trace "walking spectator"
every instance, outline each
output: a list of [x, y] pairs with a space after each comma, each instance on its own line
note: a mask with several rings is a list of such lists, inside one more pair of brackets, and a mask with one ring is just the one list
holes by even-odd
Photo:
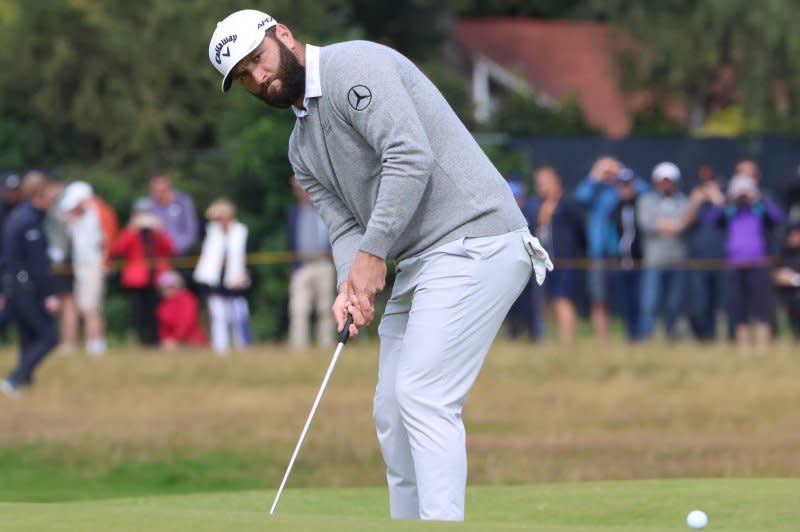
[[644, 340], [651, 338], [660, 306], [663, 311], [666, 338], [671, 342], [677, 339], [675, 328], [681, 307], [685, 286], [685, 273], [681, 268], [687, 257], [687, 247], [682, 235], [688, 202], [686, 196], [679, 191], [680, 172], [677, 166], [670, 162], [662, 162], [653, 169], [652, 176], [654, 190], [641, 196], [637, 201], [637, 217], [642, 236], [644, 269], [642, 275], [639, 332], [639, 339]]
[[770, 340], [770, 324], [772, 312], [771, 279], [767, 266], [768, 248], [768, 235], [770, 230], [782, 222], [783, 216], [778, 207], [771, 201], [761, 196], [756, 181], [749, 176], [737, 175], [730, 182], [727, 193], [727, 204], [721, 204], [721, 198], [717, 198], [718, 203], [709, 214], [709, 220], [718, 223], [727, 229], [726, 246], [726, 256], [728, 265], [727, 280], [728, 310], [737, 345], [743, 350], [749, 346], [753, 337], [759, 350], [765, 348]]
[[58, 342], [58, 329], [53, 315], [58, 311], [59, 301], [55, 296], [47, 250], [48, 243], [43, 224], [46, 213], [56, 200], [59, 190], [40, 172], [32, 172], [25, 176], [21, 186], [23, 203], [9, 215], [3, 228], [2, 248], [3, 280], [2, 284], [7, 304], [18, 331], [20, 348], [19, 364], [0, 384], [0, 390], [16, 399], [24, 388], [32, 384], [35, 370]]
[[197, 214], [193, 202], [189, 196], [173, 187], [168, 173], [164, 171], [158, 171], [152, 175], [149, 182], [150, 198], [154, 204], [154, 213], [158, 218], [164, 231], [168, 234], [174, 245], [176, 256], [185, 256], [195, 243], [198, 237], [198, 225]]
[[161, 349], [168, 351], [172, 351], [185, 346], [204, 347], [208, 345], [208, 338], [199, 321], [199, 308], [197, 298], [189, 290], [185, 288], [183, 279], [177, 272], [170, 270], [160, 274], [157, 281], [161, 299], [156, 311]]
[[206, 216], [209, 221], [202, 247], [201, 256], [193, 274], [195, 281], [205, 286], [208, 292], [208, 307], [210, 316], [212, 345], [216, 353], [223, 355], [228, 353], [231, 335], [236, 349], [245, 349], [251, 342], [248, 303], [244, 293], [250, 282], [246, 266], [246, 248], [248, 232], [247, 227], [237, 220], [234, 204], [229, 199], [222, 198], [213, 202], [206, 211]]
[[63, 219], [59, 205], [64, 186], [62, 182], [48, 177], [50, 185], [57, 192], [57, 197], [47, 212], [44, 223], [44, 228], [49, 244], [48, 253], [53, 274], [53, 283], [55, 294], [59, 301], [60, 335], [61, 342], [58, 349], [59, 353], [66, 355], [72, 354], [76, 350], [79, 321], [79, 316], [74, 296], [74, 276], [71, 266], [71, 253], [72, 245], [68, 231]]
[[800, 220], [789, 226], [779, 257], [778, 267], [774, 273], [773, 277], [786, 309], [789, 326], [795, 340], [800, 342]]
[[92, 187], [86, 182], [78, 181], [67, 185], [59, 205], [68, 229], [71, 242], [72, 269], [74, 276], [74, 297], [78, 311], [83, 318], [84, 322], [87, 353], [91, 355], [102, 355], [106, 353], [105, 328], [102, 307], [105, 290], [105, 237], [98, 213], [94, 207]]
[[724, 278], [723, 271], [719, 265], [724, 259], [725, 231], [716, 223], [709, 220], [709, 213], [715, 205], [725, 202], [720, 183], [715, 177], [711, 167], [703, 166], [698, 173], [700, 183], [691, 192], [685, 221], [689, 257], [694, 265], [687, 273], [690, 325], [697, 340], [704, 342], [716, 340], [717, 315], [722, 305]]
[[[561, 343], [571, 343], [576, 335], [577, 318], [575, 309], [576, 291], [583, 277], [575, 262], [585, 257], [586, 242], [584, 214], [581, 207], [573, 198], [565, 196], [560, 176], [554, 168], [545, 165], [534, 173], [535, 186], [540, 202], [534, 225], [531, 230], [558, 265], [547, 277], [545, 286], [552, 304]], [[533, 281], [528, 285], [537, 285]]]
[[293, 350], [306, 350], [310, 342], [311, 316], [313, 311], [316, 318], [316, 341], [318, 345], [328, 347], [334, 343], [335, 326], [330, 309], [333, 304], [336, 286], [336, 273], [331, 256], [331, 250], [327, 228], [306, 193], [300, 186], [295, 177], [291, 180], [297, 203], [287, 212], [286, 229], [288, 248], [295, 258], [289, 286], [289, 310], [290, 326], [289, 343]]
[[[594, 164], [589, 174], [576, 188], [576, 199], [587, 211], [586, 223], [587, 245], [587, 255], [592, 263], [588, 276], [588, 287], [592, 305], [592, 320], [595, 336], [602, 341], [608, 338], [608, 280], [607, 269], [603, 263], [609, 259], [615, 258], [617, 253], [617, 236], [611, 221], [611, 214], [618, 201], [617, 179], [622, 167], [619, 161], [611, 157], [601, 157]], [[635, 188], [639, 194], [648, 188], [644, 181], [635, 181]]]
[[619, 200], [611, 216], [618, 238], [618, 249], [619, 269], [613, 273], [614, 292], [618, 299], [620, 313], [625, 327], [626, 335], [629, 341], [634, 342], [639, 339], [640, 331], [641, 272], [642, 250], [636, 205], [637, 200], [640, 196], [636, 184], [640, 180], [630, 168], [624, 168], [620, 173], [617, 180], [617, 185]]
[[[0, 174], [0, 186], [2, 186], [2, 200], [0, 203], [0, 249], [2, 249], [2, 229], [8, 216], [22, 201], [20, 191], [20, 187], [22, 180], [18, 174], [12, 172]], [[5, 302], [0, 295], [0, 343], [7, 343], [8, 339], [8, 330], [9, 317]], [[0, 263], [0, 272], [2, 267]]]
[[124, 262], [121, 274], [121, 284], [129, 292], [132, 302], [133, 320], [140, 343], [149, 347], [157, 347], [159, 342], [156, 312], [158, 301], [156, 282], [159, 274], [169, 269], [169, 259], [174, 253], [174, 248], [169, 236], [162, 230], [160, 220], [153, 214], [154, 206], [150, 198], [140, 198], [134, 205], [130, 221], [120, 233], [111, 248], [111, 255], [122, 257]]

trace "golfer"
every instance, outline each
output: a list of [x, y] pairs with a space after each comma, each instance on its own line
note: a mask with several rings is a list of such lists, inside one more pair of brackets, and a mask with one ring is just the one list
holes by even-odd
[[553, 264], [530, 232], [509, 188], [434, 85], [407, 58], [389, 48], [365, 41], [344, 42], [320, 48], [300, 42], [287, 27], [260, 11], [246, 10], [233, 13], [218, 24], [209, 44], [209, 60], [223, 76], [222, 89], [226, 93], [234, 82], [270, 106], [292, 110], [298, 119], [289, 141], [289, 158], [302, 188], [308, 193], [329, 229], [339, 288], [332, 310], [341, 330], [349, 312], [354, 318], [351, 335], [374, 320], [374, 296], [384, 288], [387, 258], [396, 259], [396, 281], [378, 330], [381, 342], [378, 381], [374, 402], [374, 420], [387, 470], [391, 517], [403, 519], [463, 520], [467, 466], [462, 407], [502, 321], [534, 270], [539, 284]]

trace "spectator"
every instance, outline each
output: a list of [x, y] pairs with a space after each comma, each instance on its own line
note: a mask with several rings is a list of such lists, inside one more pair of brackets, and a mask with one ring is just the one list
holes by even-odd
[[74, 297], [78, 311], [84, 320], [87, 353], [91, 355], [102, 355], [106, 353], [105, 327], [102, 311], [102, 305], [105, 289], [104, 241], [105, 237], [98, 213], [94, 207], [92, 187], [86, 182], [78, 181], [67, 185], [59, 205], [67, 226], [72, 246], [71, 250], [72, 266], [75, 281], [74, 286]]
[[[783, 215], [774, 203], [761, 196], [756, 181], [749, 176], [737, 175], [731, 181], [728, 188], [727, 205], [721, 204], [722, 198], [716, 198], [716, 206], [709, 214], [709, 220], [718, 223], [727, 229], [726, 244], [726, 256], [729, 270], [727, 285], [729, 317], [737, 344], [742, 350], [746, 349], [754, 335], [757, 346], [762, 349], [768, 345], [770, 338], [771, 305], [772, 301], [770, 291], [771, 281], [767, 266], [769, 230], [783, 221]], [[754, 323], [751, 329], [751, 319]]]
[[[2, 186], [2, 202], [0, 202], [0, 239], [2, 238], [2, 229], [8, 216], [21, 202], [20, 187], [22, 180], [18, 174], [13, 173], [5, 173], [0, 176], [0, 186]], [[2, 296], [0, 296], [0, 342], [5, 343], [8, 341], [7, 327], [9, 320], [8, 313]], [[0, 240], [0, 249], [2, 249], [2, 241]]]
[[71, 266], [71, 254], [72, 244], [59, 207], [60, 199], [64, 189], [63, 183], [54, 179], [50, 179], [51, 186], [57, 193], [57, 199], [48, 210], [44, 224], [44, 228], [49, 244], [48, 253], [53, 273], [53, 284], [56, 296], [59, 300], [60, 332], [61, 343], [58, 349], [59, 353], [66, 355], [72, 354], [76, 350], [79, 321], [79, 315], [74, 296], [74, 276]]
[[789, 325], [795, 340], [800, 340], [800, 220], [789, 227], [779, 257], [778, 267], [774, 273], [773, 277], [786, 308]]
[[129, 223], [119, 234], [111, 249], [111, 255], [122, 257], [124, 262], [121, 274], [121, 284], [129, 292], [132, 302], [134, 323], [140, 343], [145, 346], [154, 347], [159, 346], [158, 327], [155, 313], [158, 301], [158, 294], [156, 290], [156, 281], [159, 274], [169, 269], [169, 258], [174, 252], [174, 247], [167, 233], [161, 229], [160, 220], [153, 214], [154, 204], [149, 198], [142, 198], [136, 201]]
[[[583, 277], [575, 262], [585, 257], [586, 241], [584, 216], [580, 206], [573, 198], [565, 197], [561, 178], [554, 168], [547, 166], [537, 169], [534, 175], [535, 184], [540, 204], [531, 232], [538, 237], [541, 243], [558, 265], [548, 276], [545, 285], [553, 307], [560, 341], [567, 344], [573, 341], [576, 333], [577, 318], [575, 309], [576, 291]], [[528, 285], [536, 285], [532, 282]]]
[[[592, 321], [596, 337], [604, 341], [608, 336], [608, 278], [604, 264], [607, 259], [617, 257], [617, 237], [611, 219], [611, 214], [618, 201], [618, 194], [616, 182], [622, 167], [619, 161], [611, 157], [601, 157], [594, 164], [589, 174], [579, 185], [576, 190], [576, 199], [587, 211], [587, 254], [592, 264], [588, 276], [588, 287], [592, 305]], [[635, 188], [639, 194], [648, 187], [643, 181], [635, 181]]]
[[235, 206], [230, 200], [222, 198], [213, 202], [205, 213], [209, 221], [199, 261], [194, 271], [194, 279], [208, 289], [208, 305], [211, 322], [212, 346], [217, 354], [227, 354], [229, 347], [229, 330], [232, 331], [233, 343], [236, 348], [245, 349], [251, 342], [248, 302], [245, 297], [245, 291], [249, 284], [249, 277], [246, 267], [246, 248], [248, 232], [246, 226], [236, 220]]
[[309, 344], [311, 316], [313, 310], [316, 316], [316, 342], [322, 346], [331, 346], [334, 341], [335, 326], [330, 309], [333, 304], [336, 285], [336, 272], [332, 261], [328, 230], [306, 193], [300, 186], [298, 181], [293, 177], [291, 181], [297, 202], [288, 212], [286, 226], [288, 248], [295, 258], [289, 286], [289, 310], [290, 326], [289, 343], [294, 350], [305, 350]]
[[619, 201], [613, 212], [611, 217], [618, 236], [618, 249], [619, 269], [613, 275], [615, 293], [619, 299], [619, 307], [628, 340], [634, 342], [638, 340], [640, 333], [641, 271], [642, 251], [636, 203], [640, 195], [636, 183], [640, 180], [630, 168], [624, 168], [620, 173], [617, 180], [617, 185]]
[[689, 257], [694, 265], [687, 275], [690, 322], [695, 337], [703, 342], [716, 340], [717, 314], [722, 305], [724, 278], [722, 269], [717, 265], [724, 260], [725, 253], [724, 248], [725, 234], [718, 224], [710, 221], [708, 215], [715, 205], [724, 201], [720, 183], [715, 177], [712, 168], [704, 165], [697, 174], [700, 182], [691, 192], [685, 222]]
[[58, 331], [53, 315], [57, 312], [59, 302], [54, 293], [53, 281], [50, 273], [47, 249], [48, 243], [43, 224], [46, 213], [56, 199], [59, 189], [51, 183], [40, 172], [32, 172], [25, 176], [21, 186], [23, 203], [8, 216], [3, 231], [2, 245], [3, 283], [4, 295], [18, 331], [20, 346], [19, 364], [0, 384], [0, 390], [16, 399], [24, 388], [32, 384], [35, 370], [58, 342]]
[[177, 272], [169, 270], [160, 274], [157, 281], [161, 299], [156, 311], [161, 349], [172, 351], [185, 346], [204, 347], [208, 345], [208, 338], [199, 321], [197, 297], [184, 287], [183, 279]]
[[149, 187], [150, 191], [150, 198], [154, 204], [154, 213], [161, 222], [162, 229], [169, 235], [175, 248], [175, 255], [180, 256], [186, 255], [195, 243], [198, 237], [198, 221], [194, 205], [190, 197], [184, 193], [173, 188], [168, 173], [164, 171], [157, 171], [150, 179]]
[[792, 225], [800, 223], [800, 167], [798, 167], [795, 172], [794, 176], [788, 180], [782, 191], [781, 196], [784, 202], [784, 206], [786, 210], [788, 223]]
[[640, 306], [639, 339], [644, 340], [651, 338], [659, 308], [663, 309], [666, 338], [670, 341], [676, 340], [676, 326], [683, 298], [685, 283], [685, 273], [681, 268], [687, 257], [687, 247], [682, 235], [688, 200], [679, 190], [680, 172], [677, 166], [670, 162], [662, 162], [653, 169], [652, 176], [654, 190], [641, 196], [637, 201], [637, 217], [642, 236], [644, 269], [642, 273], [641, 301]]
[[0, 182], [2, 186], [2, 202], [0, 202], [0, 226], [4, 225], [5, 221], [8, 216], [22, 201], [20, 187], [23, 179], [17, 174], [12, 172], [0, 174]]

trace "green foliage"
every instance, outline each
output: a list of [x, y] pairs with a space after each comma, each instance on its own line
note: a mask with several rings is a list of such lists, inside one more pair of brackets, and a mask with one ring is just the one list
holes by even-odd
[[661, 108], [657, 107], [649, 107], [634, 114], [630, 134], [632, 136], [663, 137], [674, 137], [686, 134], [685, 126], [667, 117]]
[[[655, 3], [632, 0], [594, 0], [593, 7], [595, 14], [606, 17], [635, 40], [639, 44], [623, 48], [620, 59], [624, 85], [631, 90], [646, 88], [654, 97], [655, 101], [664, 101], [673, 96], [682, 97], [696, 127], [709, 114], [736, 102], [741, 103], [745, 122], [758, 124], [759, 130], [766, 132], [785, 132], [786, 121], [775, 119], [780, 116], [793, 116], [800, 108], [800, 67], [796, 59], [800, 53], [800, 35], [796, 30], [800, 21], [800, 4], [792, 0], [767, 0], [755, 4], [746, 0], [668, 0]], [[794, 120], [794, 129], [800, 128]]]
[[587, 123], [577, 103], [571, 97], [556, 107], [551, 107], [540, 104], [534, 98], [512, 93], [503, 102], [488, 124], [481, 128], [486, 131], [500, 131], [513, 136], [527, 137], [534, 136], [583, 136], [596, 134], [596, 130]]

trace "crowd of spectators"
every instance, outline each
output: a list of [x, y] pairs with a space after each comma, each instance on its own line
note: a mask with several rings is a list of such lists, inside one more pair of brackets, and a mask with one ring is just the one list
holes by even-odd
[[[556, 269], [547, 278], [542, 292], [532, 282], [515, 305], [509, 317], [508, 332], [513, 338], [525, 330], [531, 339], [544, 337], [545, 315], [553, 316], [560, 341], [569, 342], [576, 336], [576, 309], [585, 301], [596, 338], [608, 338], [611, 316], [619, 316], [626, 337], [633, 343], [653, 338], [659, 318], [663, 323], [663, 335], [669, 342], [690, 336], [705, 343], [725, 336], [744, 349], [752, 345], [764, 348], [779, 332], [779, 308], [784, 306], [789, 329], [800, 340], [800, 193], [800, 180], [779, 191], [764, 189], [758, 165], [749, 159], [738, 162], [729, 178], [717, 176], [708, 165], [698, 169], [697, 184], [688, 191], [680, 167], [668, 161], [657, 164], [645, 179], [613, 157], [600, 157], [572, 194], [564, 191], [557, 171], [549, 166], [537, 169], [533, 174], [534, 194], [526, 195], [524, 181], [511, 175], [508, 183], [531, 228], [554, 258]], [[723, 313], [727, 318], [725, 327], [717, 326]], [[544, 295], [553, 312], [545, 313]]]
[[[509, 312], [506, 329], [509, 336], [542, 340], [552, 319], [557, 339], [568, 343], [577, 335], [580, 313], [588, 312], [595, 337], [607, 339], [612, 317], [617, 316], [629, 341], [638, 342], [652, 338], [661, 319], [664, 337], [671, 342], [690, 336], [702, 342], [727, 337], [741, 345], [770, 343], [784, 320], [795, 338], [800, 338], [800, 181], [785, 191], [764, 190], [758, 165], [749, 159], [737, 163], [729, 178], [719, 177], [707, 165], [697, 170], [697, 184], [689, 189], [680, 168], [671, 162], [660, 162], [643, 177], [613, 157], [600, 157], [573, 191], [566, 190], [556, 168], [545, 166], [533, 171], [531, 194], [522, 175], [509, 176], [511, 190], [530, 227], [557, 263], [542, 288], [531, 282]], [[14, 282], [6, 266], [20, 250], [11, 245], [7, 222], [10, 214], [32, 200], [24, 196], [25, 181], [46, 182], [52, 202], [40, 207], [51, 273], [53, 309], [59, 319], [59, 350], [67, 355], [79, 349], [80, 324], [86, 353], [102, 356], [107, 349], [103, 307], [109, 271], [119, 269], [118, 282], [128, 296], [132, 326], [141, 345], [170, 351], [183, 346], [210, 346], [218, 355], [245, 349], [252, 341], [247, 293], [251, 282], [247, 262], [248, 228], [236, 218], [236, 206], [229, 199], [219, 198], [206, 208], [203, 224], [190, 197], [174, 187], [167, 172], [158, 171], [150, 178], [148, 194], [134, 201], [129, 221], [121, 228], [114, 211], [85, 181], [62, 183], [39, 172], [2, 175], [0, 248], [4, 265], [4, 297], [0, 299], [0, 340], [7, 338], [7, 323], [14, 317], [6, 302]], [[322, 347], [334, 343], [334, 327], [329, 311], [334, 293], [335, 275], [326, 228], [304, 191], [292, 180], [297, 202], [286, 215], [286, 238], [292, 257], [289, 292], [289, 345], [298, 352], [308, 348], [313, 337]], [[786, 308], [786, 320], [779, 319], [779, 307]], [[199, 258], [187, 256], [199, 248]]]

